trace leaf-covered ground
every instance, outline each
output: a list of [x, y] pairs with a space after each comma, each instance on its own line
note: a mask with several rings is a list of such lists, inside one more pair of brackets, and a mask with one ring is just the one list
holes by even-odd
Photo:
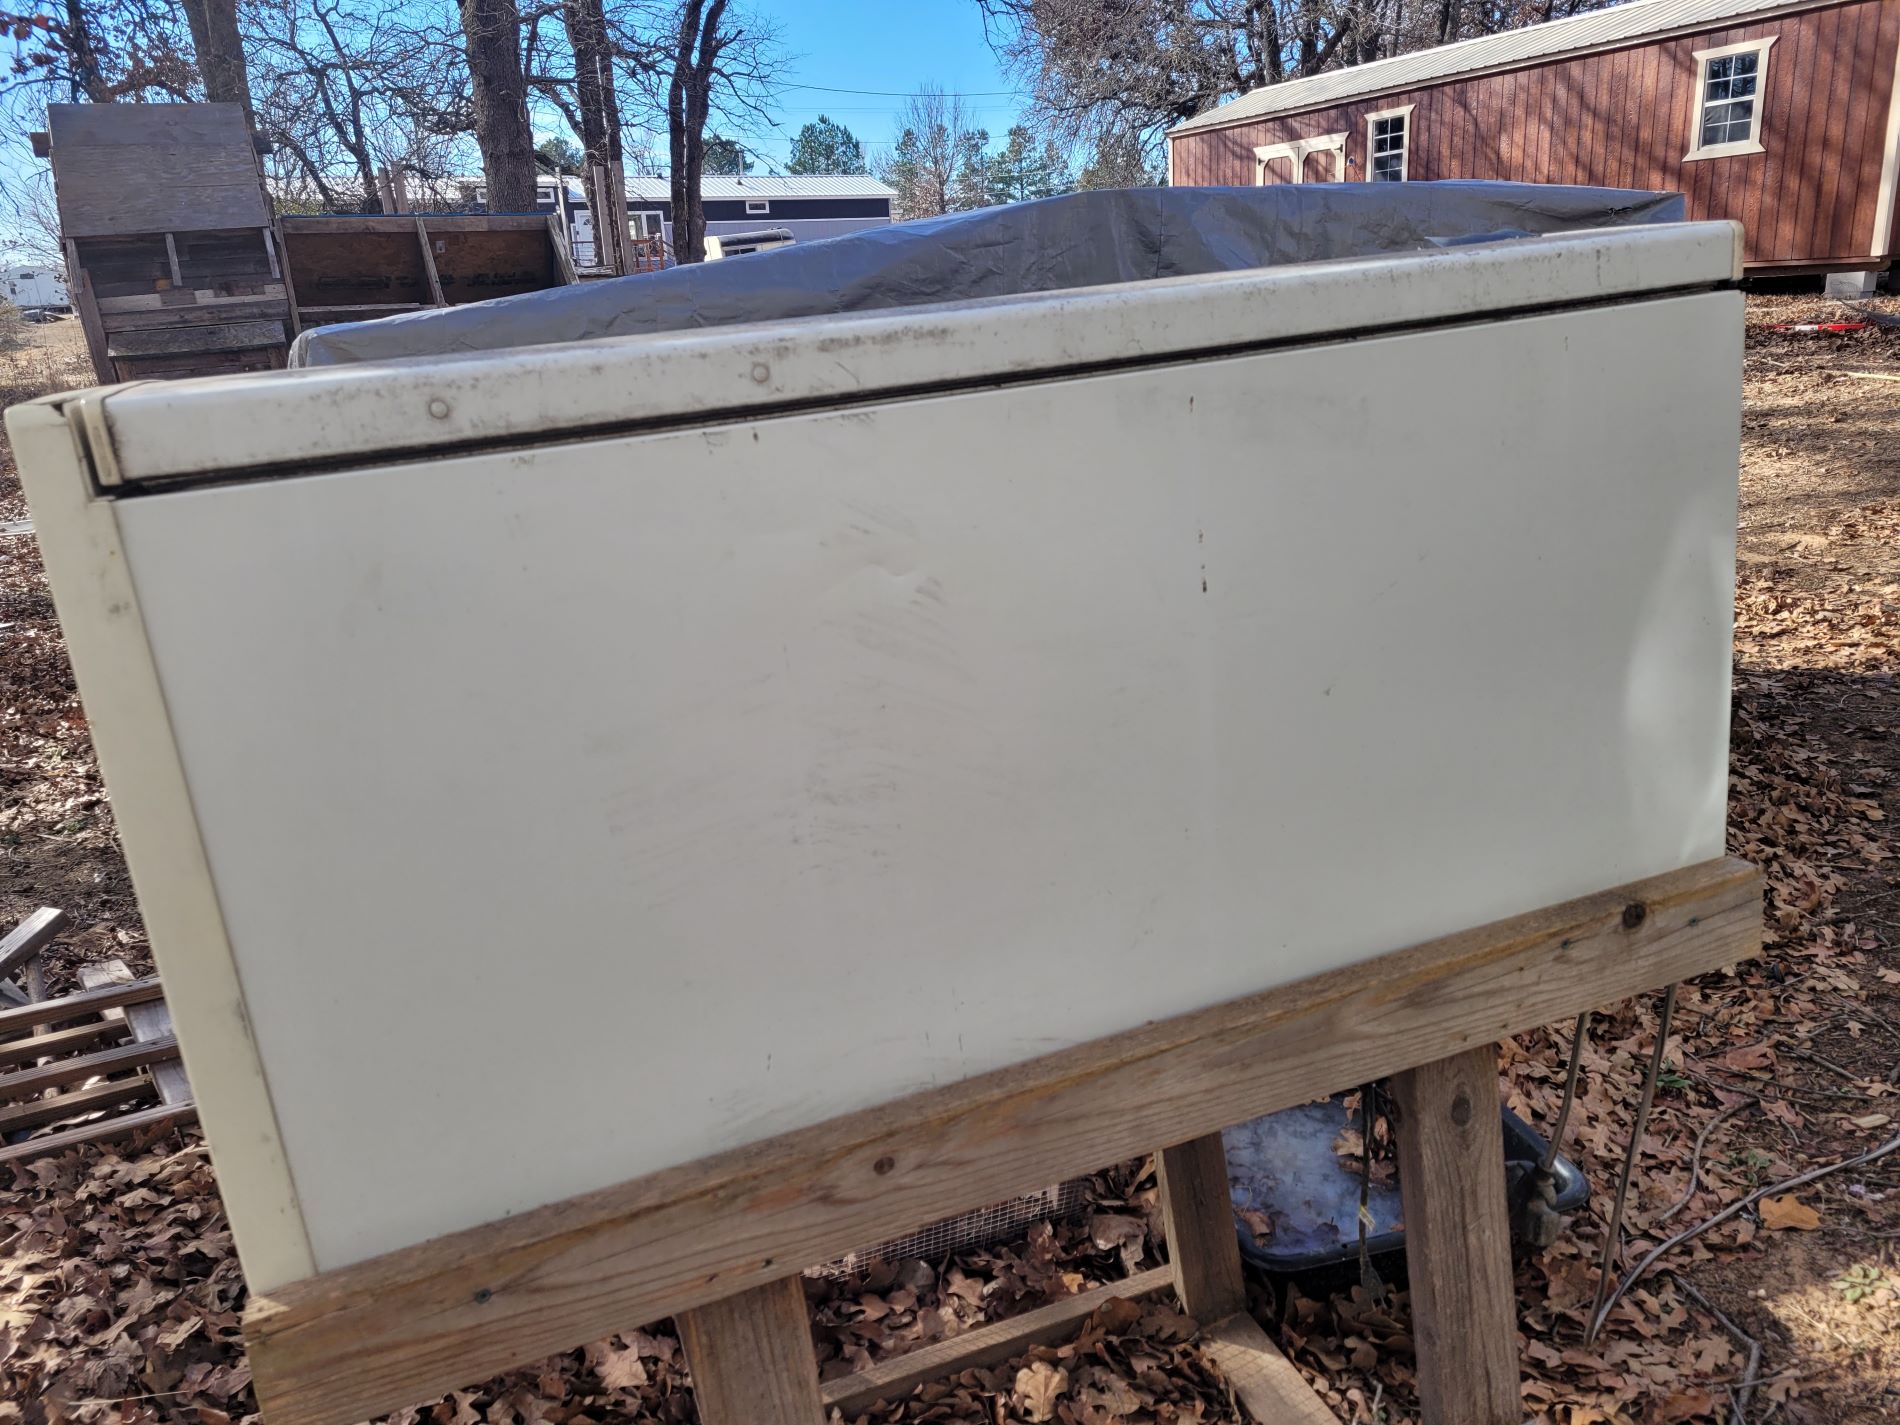
[[[1814, 300], [1755, 298], [1750, 302], [1732, 777], [1732, 848], [1768, 871], [1767, 955], [1759, 962], [1685, 986], [1625, 1219], [1625, 1264], [1759, 1188], [1876, 1147], [1900, 1131], [1900, 893], [1889, 826], [1900, 816], [1900, 383], [1871, 376], [1900, 375], [1900, 328], [1825, 335], [1774, 331], [1776, 324], [1840, 317], [1840, 308]], [[1594, 1346], [1583, 1345], [1609, 1196], [1629, 1133], [1656, 1019], [1650, 1002], [1615, 1006], [1593, 1020], [1567, 1150], [1596, 1190], [1554, 1248], [1520, 1258], [1518, 1282], [1527, 1415], [1564, 1424], [1727, 1421], [1744, 1391], [1747, 1420], [1852, 1424], [1900, 1418], [1900, 1153], [1769, 1198], [1669, 1253], [1617, 1308]], [[255, 1413], [238, 1326], [244, 1291], [204, 1150], [195, 1134], [170, 1134], [144, 1145], [71, 1154], [0, 1179], [0, 1422], [226, 1423]], [[67, 908], [78, 926], [53, 955], [56, 986], [79, 964], [114, 954], [144, 969], [150, 960], [31, 536], [0, 534], [0, 926], [47, 902]], [[827, 1377], [1159, 1263], [1152, 1164], [1110, 1167], [1090, 1181], [1087, 1210], [1005, 1245], [941, 1260], [895, 1262], [846, 1281], [810, 1281], [815, 1347]], [[1078, 1342], [920, 1389], [871, 1413], [883, 1421], [1113, 1423], [1243, 1420], [1244, 1415], [1192, 1346], [1192, 1324], [1163, 1303], [1105, 1313]], [[691, 1421], [690, 1380], [669, 1323], [660, 1322], [401, 1414], [402, 1425], [567, 1425], [624, 1420]], [[1374, 1301], [1359, 1286], [1253, 1284], [1253, 1309], [1346, 1420], [1394, 1425], [1417, 1418], [1405, 1293]], [[1527, 1034], [1502, 1051], [1508, 1102], [1540, 1126], [1556, 1115], [1569, 1025]], [[0, 403], [81, 380], [69, 323], [12, 366], [0, 355]], [[0, 527], [26, 513], [0, 449]]]

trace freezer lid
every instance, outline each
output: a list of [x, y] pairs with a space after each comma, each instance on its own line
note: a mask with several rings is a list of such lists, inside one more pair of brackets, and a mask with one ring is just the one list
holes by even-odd
[[104, 491], [156, 482], [294, 475], [479, 447], [728, 420], [916, 392], [1033, 379], [1307, 341], [1323, 340], [1723, 285], [1741, 277], [1741, 228], [1730, 221], [1604, 229], [1423, 252], [1142, 282], [976, 302], [416, 360], [126, 385], [47, 399], [67, 412], [96, 484]]

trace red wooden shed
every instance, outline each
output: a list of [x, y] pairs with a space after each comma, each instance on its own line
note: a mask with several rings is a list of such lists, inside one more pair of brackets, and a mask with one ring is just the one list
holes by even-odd
[[1864, 291], [1893, 262], [1900, 163], [1900, 0], [1636, 0], [1613, 8], [1265, 87], [1188, 120], [1169, 133], [1170, 181], [1179, 184], [1490, 179], [1680, 191], [1691, 218], [1734, 218], [1746, 226], [1746, 263], [1754, 273], [1836, 272], [1829, 290]]

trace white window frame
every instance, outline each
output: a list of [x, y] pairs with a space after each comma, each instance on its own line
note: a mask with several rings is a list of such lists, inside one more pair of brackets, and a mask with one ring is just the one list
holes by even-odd
[[1310, 153], [1328, 151], [1335, 155], [1335, 181], [1346, 181], [1346, 133], [1342, 132], [1270, 145], [1257, 146], [1254, 150], [1256, 161], [1255, 186], [1265, 186], [1266, 163], [1281, 157], [1290, 158], [1292, 167], [1292, 183], [1304, 183], [1305, 159]]
[[1374, 181], [1373, 163], [1374, 131], [1375, 122], [1382, 119], [1401, 118], [1404, 122], [1404, 143], [1400, 153], [1401, 160], [1399, 181], [1409, 181], [1409, 164], [1410, 142], [1412, 134], [1411, 117], [1416, 105], [1408, 104], [1403, 106], [1376, 111], [1366, 115], [1366, 154], [1364, 181]]
[[[1696, 78], [1692, 116], [1691, 144], [1685, 162], [1764, 153], [1765, 149], [1760, 140], [1771, 49], [1779, 36], [1769, 37], [1693, 52], [1696, 63]], [[1758, 55], [1749, 134], [1748, 139], [1704, 146], [1702, 141], [1709, 67], [1712, 60], [1750, 52]]]
[[769, 215], [770, 209], [770, 200], [762, 200], [746, 199], [745, 204], [745, 212], [747, 216], [762, 215]]

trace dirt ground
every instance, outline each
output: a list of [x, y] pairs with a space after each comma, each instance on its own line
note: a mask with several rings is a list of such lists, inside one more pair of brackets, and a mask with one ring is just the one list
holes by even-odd
[[[1900, 1122], [1900, 893], [1890, 829], [1900, 812], [1900, 301], [1867, 308], [1897, 324], [1838, 332], [1782, 330], [1800, 322], [1861, 320], [1861, 313], [1821, 299], [1751, 297], [1748, 309], [1730, 847], [1767, 871], [1763, 959], [1684, 987], [1625, 1222], [1624, 1266], [1756, 1190], [1890, 1144]], [[1900, 1152], [1784, 1190], [1672, 1249], [1617, 1307], [1593, 1345], [1583, 1337], [1608, 1208], [1657, 1020], [1650, 1001], [1594, 1016], [1566, 1150], [1596, 1189], [1554, 1248], [1520, 1258], [1518, 1277], [1527, 1416], [1572, 1425], [1606, 1421], [1870, 1424], [1900, 1418]], [[0, 1425], [74, 1420], [222, 1425], [255, 1412], [237, 1326], [244, 1290], [198, 1137], [173, 1134], [120, 1150], [85, 1151], [12, 1172], [0, 1215]], [[53, 955], [56, 987], [85, 961], [115, 954], [147, 969], [149, 956], [32, 538], [7, 526], [25, 516], [10, 463], [0, 447], [0, 929], [44, 903], [64, 906], [77, 924]], [[1152, 1163], [1114, 1167], [1090, 1181], [1087, 1211], [997, 1247], [808, 1286], [821, 1369], [830, 1376], [1159, 1262]], [[1192, 1347], [1192, 1322], [1162, 1307], [1100, 1322], [1083, 1348], [973, 1372], [876, 1409], [874, 1421], [1238, 1421], [1239, 1408]], [[613, 1420], [690, 1421], [690, 1383], [669, 1323], [656, 1323], [393, 1418], [401, 1425], [552, 1425]], [[1253, 1287], [1256, 1312], [1345, 1420], [1392, 1425], [1416, 1419], [1406, 1295], [1311, 1283]], [[1571, 1029], [1557, 1025], [1504, 1046], [1506, 1100], [1541, 1128], [1555, 1119]], [[32, 329], [30, 350], [0, 357], [0, 404], [87, 380], [75, 323]]]

